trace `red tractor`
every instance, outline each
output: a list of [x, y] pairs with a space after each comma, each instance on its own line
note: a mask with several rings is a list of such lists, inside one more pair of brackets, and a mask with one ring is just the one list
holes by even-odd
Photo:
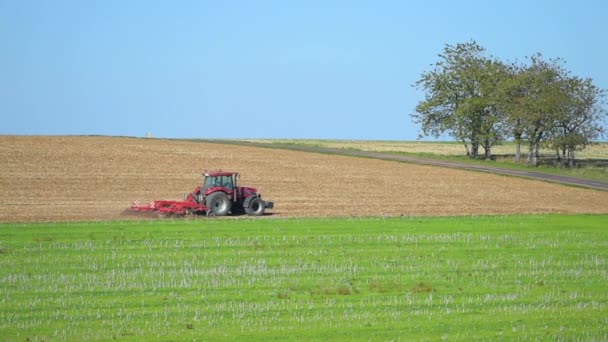
[[238, 172], [220, 171], [203, 172], [204, 180], [203, 185], [195, 188], [193, 192], [186, 195], [183, 201], [160, 200], [152, 201], [148, 206], [140, 206], [136, 200], [130, 208], [133, 211], [156, 211], [162, 214], [172, 214], [181, 215], [192, 214], [212, 216], [224, 216], [230, 213], [236, 214], [244, 212], [249, 215], [260, 216], [264, 214], [265, 210], [273, 208], [273, 202], [268, 202], [264, 201], [255, 188], [237, 186], [237, 179], [240, 177]]

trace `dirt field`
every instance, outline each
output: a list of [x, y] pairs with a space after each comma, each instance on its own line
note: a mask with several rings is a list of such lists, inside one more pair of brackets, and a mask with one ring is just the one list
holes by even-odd
[[542, 182], [481, 173], [377, 160], [228, 145], [148, 139], [94, 137], [22, 137], [0, 136], [0, 222], [24, 221], [103, 220], [124, 219], [123, 211], [135, 198], [145, 203], [153, 199], [179, 199], [200, 183], [202, 170], [219, 168], [242, 171], [241, 184], [257, 187], [264, 197], [275, 202], [274, 217], [325, 216], [467, 215], [474, 214], [547, 213], [608, 213], [608, 192], [580, 189]]

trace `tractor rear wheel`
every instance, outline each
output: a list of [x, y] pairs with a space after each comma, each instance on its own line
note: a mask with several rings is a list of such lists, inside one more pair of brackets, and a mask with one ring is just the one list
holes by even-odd
[[265, 207], [264, 202], [258, 197], [254, 197], [249, 203], [248, 207], [245, 207], [245, 212], [249, 215], [255, 216], [259, 216], [263, 215], [265, 211]]
[[232, 203], [225, 193], [221, 192], [217, 192], [208, 196], [205, 202], [206, 207], [208, 208], [209, 212], [215, 216], [224, 216], [228, 214], [231, 208]]

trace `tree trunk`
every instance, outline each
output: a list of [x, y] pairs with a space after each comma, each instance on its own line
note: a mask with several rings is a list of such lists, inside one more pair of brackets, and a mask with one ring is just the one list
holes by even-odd
[[470, 156], [470, 152], [469, 147], [466, 141], [464, 140], [462, 140], [463, 143], [466, 151], [466, 155], [469, 157]]
[[521, 160], [521, 133], [516, 133], [515, 136], [516, 147], [515, 156], [515, 162], [519, 163]]
[[539, 142], [536, 142], [534, 147], [534, 151], [533, 164], [534, 166], [538, 166], [539, 152]]
[[528, 165], [532, 165], [533, 161], [534, 151], [534, 143], [532, 142], [530, 142], [529, 147], [527, 158], [527, 163]]
[[534, 141], [535, 142], [530, 142], [527, 160], [527, 164], [530, 165], [534, 166], [538, 166], [539, 148], [539, 143]]
[[470, 157], [473, 158], [477, 159], [479, 155], [479, 143], [476, 141], [472, 141], [471, 144], [471, 152]]
[[570, 147], [568, 150], [568, 165], [571, 169], [572, 168], [575, 166], [575, 158], [574, 147]]
[[539, 160], [539, 146], [542, 139], [544, 132], [538, 127], [534, 129], [534, 134], [530, 137], [529, 142], [530, 142], [528, 158], [528, 165], [538, 166]]
[[557, 148], [556, 153], [557, 151], [557, 158], [556, 156], [557, 161], [559, 164], [559, 166], [563, 167], [567, 166], [567, 160], [566, 147], [565, 145], [561, 145], [563, 146]]
[[488, 139], [487, 138], [484, 142], [483, 149], [484, 147], [484, 157], [487, 159], [491, 159], [492, 155], [491, 149], [492, 147], [492, 145]]

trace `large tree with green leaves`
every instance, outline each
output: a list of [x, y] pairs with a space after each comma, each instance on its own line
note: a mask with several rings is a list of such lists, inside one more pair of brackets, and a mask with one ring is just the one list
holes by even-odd
[[516, 67], [510, 77], [504, 79], [500, 86], [501, 93], [499, 106], [505, 114], [505, 119], [510, 129], [510, 135], [514, 137], [517, 144], [516, 160], [519, 160], [519, 145], [524, 141], [528, 146], [528, 164], [538, 165], [539, 149], [541, 144], [549, 138], [555, 122], [562, 117], [567, 99], [567, 94], [564, 89], [564, 83], [566, 76], [560, 60], [553, 60], [545, 61], [541, 55], [537, 54], [530, 57], [530, 65]]
[[485, 55], [485, 49], [473, 41], [451, 45], [446, 45], [433, 69], [424, 73], [414, 86], [425, 91], [425, 99], [418, 104], [412, 116], [415, 122], [420, 124], [423, 134], [439, 136], [445, 132], [464, 144], [467, 154], [475, 159], [479, 156], [479, 147], [484, 148], [486, 158], [491, 156], [491, 147], [503, 139], [502, 118], [496, 98], [498, 86], [507, 73], [508, 69], [502, 62]]
[[521, 159], [521, 146], [524, 139], [525, 121], [527, 110], [523, 100], [528, 92], [528, 88], [520, 75], [524, 69], [521, 65], [513, 64], [508, 67], [507, 75], [501, 81], [498, 87], [497, 97], [499, 110], [504, 114], [503, 122], [504, 122], [508, 136], [512, 137], [516, 144], [515, 159], [518, 163]]
[[575, 151], [583, 149], [592, 142], [600, 137], [603, 132], [602, 121], [606, 116], [606, 111], [603, 106], [605, 97], [605, 91], [594, 85], [591, 79], [585, 79], [577, 77], [568, 77], [564, 82], [563, 89], [567, 96], [566, 102], [561, 114], [555, 121], [550, 140], [550, 146], [556, 150], [557, 154], [557, 159], [564, 165], [570, 167], [574, 166], [575, 160]]
[[606, 113], [602, 106], [604, 92], [592, 84], [592, 80], [569, 76], [562, 59], [553, 59], [545, 60], [539, 53], [529, 57], [529, 64], [511, 67], [511, 74], [500, 83], [499, 109], [504, 113], [508, 128], [517, 145], [516, 152], [516, 161], [520, 158], [520, 144], [524, 143], [528, 145], [527, 164], [537, 165], [539, 161], [539, 148], [543, 145], [554, 148], [558, 153], [558, 160], [562, 160], [565, 165], [573, 166], [574, 162], [574, 151], [583, 148], [602, 133], [601, 121]]
[[606, 117], [605, 102], [605, 92], [594, 85], [591, 80], [570, 76], [561, 59], [544, 59], [540, 53], [529, 57], [527, 63], [508, 65], [485, 54], [485, 49], [473, 41], [451, 45], [447, 44], [431, 70], [423, 73], [415, 86], [425, 92], [425, 99], [418, 103], [412, 117], [421, 127], [421, 135], [441, 135], [447, 133], [464, 144], [467, 154], [476, 159], [479, 155], [479, 146], [485, 150], [485, 157], [490, 157], [492, 146], [511, 136], [516, 143], [516, 160], [520, 161], [522, 143], [528, 145], [527, 164], [537, 165], [539, 161], [539, 150], [541, 146], [552, 147], [564, 165], [572, 166], [574, 162], [574, 153], [599, 137], [603, 131], [602, 122]]

